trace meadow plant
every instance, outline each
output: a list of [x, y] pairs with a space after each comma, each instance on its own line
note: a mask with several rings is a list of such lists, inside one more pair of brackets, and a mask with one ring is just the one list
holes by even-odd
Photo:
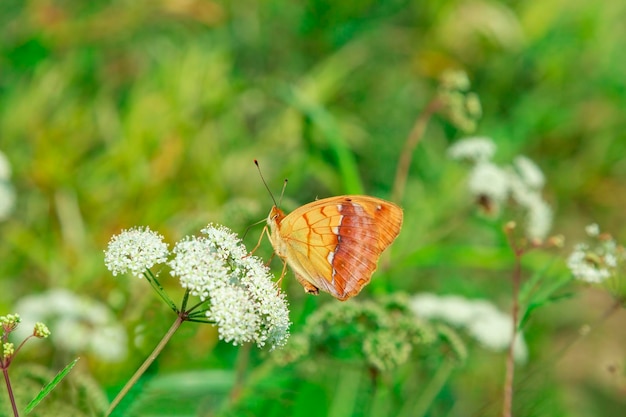
[[[21, 342], [17, 347], [9, 339], [10, 335], [17, 330], [22, 320], [19, 314], [9, 314], [5, 316], [0, 316], [0, 326], [2, 330], [0, 337], [0, 369], [2, 369], [3, 377], [14, 417], [19, 417], [19, 411], [11, 381], [9, 374], [9, 368], [15, 360], [18, 354], [24, 346], [27, 341], [33, 338], [40, 339], [44, 339], [49, 337], [51, 333], [47, 326], [41, 322], [37, 322], [33, 325], [32, 330]], [[65, 367], [54, 379], [44, 386], [36, 397], [32, 399], [25, 408], [25, 413], [29, 413], [38, 405], [41, 400], [47, 396], [70, 371], [76, 363], [78, 358]]]
[[[291, 365], [298, 365], [309, 379], [318, 378], [321, 364], [327, 364], [338, 374], [338, 385], [355, 383], [343, 379], [358, 378], [358, 369], [366, 370], [365, 374], [369, 376], [369, 389], [373, 393], [360, 405], [370, 415], [376, 415], [376, 410], [381, 401], [392, 401], [386, 397], [391, 382], [398, 380], [407, 387], [421, 385], [419, 392], [414, 392], [399, 405], [399, 415], [424, 415], [453, 371], [462, 367], [468, 356], [466, 345], [456, 331], [444, 324], [429, 321], [420, 315], [416, 315], [411, 307], [411, 299], [405, 294], [396, 294], [368, 299], [354, 299], [344, 303], [332, 302], [325, 304], [307, 317], [300, 330], [293, 334], [285, 348], [272, 354], [273, 361], [282, 368]], [[422, 364], [419, 368], [415, 366], [416, 361]]]
[[[202, 236], [187, 236], [177, 242], [171, 252], [162, 236], [146, 227], [137, 227], [123, 231], [112, 238], [105, 253], [105, 265], [115, 275], [129, 273], [139, 278], [145, 278], [162, 299], [176, 313], [176, 320], [153, 352], [112, 402], [107, 415], [111, 413], [158, 355], [184, 321], [213, 324], [217, 327], [220, 339], [235, 345], [254, 343], [260, 347], [269, 345], [271, 350], [284, 346], [289, 336], [290, 323], [287, 301], [274, 282], [268, 268], [256, 257], [248, 254], [240, 239], [226, 227], [210, 225], [201, 230]], [[171, 300], [152, 268], [166, 264], [170, 269], [170, 276], [178, 279], [180, 285], [185, 291], [180, 308]], [[190, 297], [198, 298], [190, 307]]]
[[[542, 189], [545, 183], [544, 175], [538, 166], [530, 159], [524, 156], [516, 156], [511, 164], [502, 166], [495, 163], [493, 158], [497, 149], [494, 141], [487, 137], [468, 137], [457, 142], [448, 148], [448, 154], [451, 159], [468, 161], [471, 165], [467, 181], [468, 190], [483, 213], [492, 217], [500, 218], [505, 217], [511, 220], [518, 218], [524, 225], [524, 230], [527, 238], [539, 245], [548, 235], [552, 225], [552, 209], [542, 196]], [[508, 213], [500, 213], [503, 207], [508, 207]]]
[[376, 372], [392, 372], [407, 362], [412, 352], [435, 344], [437, 340], [437, 333], [434, 327], [412, 313], [406, 296], [397, 295], [371, 300], [354, 300], [349, 303], [327, 303], [308, 316], [301, 332], [293, 335], [294, 343], [289, 343], [283, 351], [277, 352], [273, 357], [282, 364], [300, 360], [316, 360], [320, 355], [338, 359], [345, 358], [362, 361], [365, 366]]
[[[496, 313], [488, 306], [491, 314], [486, 317], [474, 317], [471, 323], [457, 323], [466, 326], [475, 337], [479, 335], [483, 336], [483, 344], [494, 344], [495, 338], [486, 343], [485, 335], [501, 337], [499, 343], [504, 342], [507, 346], [507, 354], [502, 411], [502, 417], [511, 417], [513, 408], [513, 387], [515, 367], [515, 359], [525, 360], [527, 355], [521, 334], [522, 318], [531, 312], [529, 306], [534, 304], [532, 290], [528, 300], [520, 300], [520, 292], [523, 281], [522, 258], [531, 250], [542, 248], [546, 249], [561, 246], [564, 240], [560, 236], [548, 237], [552, 224], [553, 215], [551, 207], [543, 198], [542, 191], [545, 181], [543, 173], [533, 161], [524, 156], [516, 156], [511, 164], [499, 165], [493, 159], [497, 148], [494, 141], [487, 137], [468, 137], [457, 142], [448, 149], [448, 155], [451, 159], [469, 161], [470, 167], [467, 182], [468, 192], [482, 214], [503, 223], [502, 229], [507, 239], [513, 258], [511, 277], [512, 288], [511, 299], [511, 314], [509, 318], [501, 316], [496, 319]], [[453, 298], [457, 305], [456, 314], [463, 310], [480, 311], [485, 312], [486, 304], [473, 305]], [[437, 313], [454, 320], [445, 310]], [[508, 322], [509, 331], [503, 331], [502, 326]], [[518, 222], [524, 225], [520, 234]], [[551, 290], [555, 291], [561, 287], [556, 286]], [[483, 323], [488, 323], [488, 327], [484, 327]]]

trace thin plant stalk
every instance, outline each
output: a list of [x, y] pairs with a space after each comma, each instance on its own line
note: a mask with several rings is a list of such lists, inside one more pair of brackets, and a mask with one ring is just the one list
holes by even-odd
[[251, 343], [244, 343], [239, 349], [236, 364], [236, 374], [234, 384], [231, 390], [230, 394], [230, 398], [233, 403], [236, 403], [239, 399], [241, 395], [243, 389], [245, 378], [249, 365], [250, 356], [251, 352]]
[[174, 334], [185, 320], [184, 312], [180, 312], [177, 318], [163, 338], [144, 362], [138, 369], [125, 385], [112, 402], [105, 415], [105, 416], [109, 416], [145, 372], [158, 356], [172, 337]]
[[512, 311], [512, 336], [507, 355], [505, 384], [504, 386], [503, 417], [511, 417], [512, 410], [513, 390], [514, 374], [515, 370], [514, 351], [515, 341], [517, 333], [519, 310], [519, 290], [521, 278], [521, 254], [516, 254], [515, 264], [513, 274], [512, 296], [513, 300]]
[[416, 402], [407, 402], [401, 411], [398, 415], [403, 416], [421, 417], [425, 415], [439, 393], [452, 373], [455, 368], [454, 361], [446, 359], [437, 370], [435, 374], [431, 379], [419, 397]]
[[19, 414], [12, 389], [9, 376], [8, 373], [8, 369], [5, 367], [3, 367], [3, 373], [8, 393], [12, 407], [14, 416], [19, 417]]
[[525, 252], [524, 248], [520, 248], [516, 243], [513, 236], [514, 224], [508, 224], [505, 227], [505, 232], [509, 241], [509, 244], [513, 251], [515, 258], [512, 276], [512, 310], [511, 314], [512, 318], [512, 328], [511, 339], [507, 355], [505, 380], [504, 384], [502, 417], [511, 417], [512, 413], [513, 391], [514, 376], [515, 370], [514, 347], [517, 334], [519, 317], [519, 298], [521, 278], [521, 259]]
[[409, 134], [401, 152], [395, 176], [392, 194], [392, 201], [400, 203], [403, 197], [414, 151], [416, 147], [422, 139], [427, 126], [433, 114], [440, 110], [443, 105], [441, 98], [435, 97], [429, 103], [421, 114], [417, 118]]

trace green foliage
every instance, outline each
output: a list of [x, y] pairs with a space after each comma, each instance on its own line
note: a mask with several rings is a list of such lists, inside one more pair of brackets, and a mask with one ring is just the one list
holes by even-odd
[[[53, 388], [49, 384], [61, 375], [62, 371], [55, 375], [54, 371], [40, 365], [17, 363], [11, 367], [10, 373], [13, 389], [20, 412], [24, 411], [24, 415], [39, 417], [43, 417], [59, 415], [70, 415], [79, 417], [86, 416], [98, 416], [103, 414], [106, 409], [108, 401], [98, 381], [96, 381], [89, 375], [77, 368], [63, 378], [63, 383], [57, 385], [52, 389], [46, 389], [45, 399], [37, 394], [44, 395], [42, 387]], [[13, 415], [5, 391], [0, 397], [0, 415], [5, 416]], [[68, 370], [76, 361], [72, 361], [64, 370]], [[38, 405], [33, 398], [37, 396], [41, 401]], [[34, 404], [30, 409], [27, 405]]]
[[49, 382], [45, 385], [37, 395], [27, 406], [25, 410], [26, 413], [30, 413], [50, 392], [55, 389], [58, 384], [62, 381], [76, 364], [80, 358], [76, 358], [75, 360], [71, 362], [67, 365]]

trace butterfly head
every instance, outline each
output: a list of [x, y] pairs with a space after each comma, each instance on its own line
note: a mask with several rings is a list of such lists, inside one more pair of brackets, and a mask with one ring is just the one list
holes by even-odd
[[284, 212], [276, 206], [274, 205], [270, 211], [267, 220], [267, 224], [270, 230], [269, 237], [271, 243], [275, 251], [279, 256], [284, 258], [286, 255], [286, 248], [283, 240], [279, 239], [280, 233], [280, 227], [282, 220], [286, 217]]
[[267, 219], [267, 223], [272, 231], [276, 228], [279, 227], [281, 222], [284, 217], [285, 219], [285, 213], [280, 209], [276, 206], [273, 206], [269, 214]]

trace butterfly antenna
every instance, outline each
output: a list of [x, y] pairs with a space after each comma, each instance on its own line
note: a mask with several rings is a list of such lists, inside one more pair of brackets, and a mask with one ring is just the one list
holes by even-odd
[[[278, 205], [272, 193], [265, 180], [261, 171], [260, 166], [257, 160], [255, 158], [254, 162], [258, 170], [258, 171], [263, 183], [265, 186], [275, 206], [278, 207]], [[282, 197], [282, 192], [281, 194], [281, 199]], [[284, 191], [284, 186], [283, 189]]]
[[281, 202], [282, 204], [282, 200], [288, 181], [288, 179], [285, 179], [284, 182], [281, 192], [279, 200], [279, 206], [276, 207], [280, 207]]

